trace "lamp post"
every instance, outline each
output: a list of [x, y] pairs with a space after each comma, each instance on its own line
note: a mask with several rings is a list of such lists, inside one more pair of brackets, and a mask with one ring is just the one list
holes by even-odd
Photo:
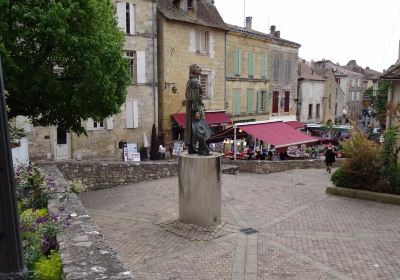
[[5, 102], [5, 95], [2, 72], [1, 61], [0, 57], [0, 279], [27, 279], [27, 271], [22, 250], [19, 228], [19, 220], [17, 212], [16, 191], [16, 184], [14, 176], [10, 141], [8, 125], [8, 121]]

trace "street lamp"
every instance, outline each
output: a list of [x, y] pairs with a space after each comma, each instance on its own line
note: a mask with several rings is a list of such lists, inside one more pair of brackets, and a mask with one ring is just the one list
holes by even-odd
[[19, 220], [17, 212], [16, 191], [16, 185], [13, 168], [11, 149], [8, 125], [8, 121], [5, 103], [5, 93], [3, 81], [1, 62], [0, 57], [0, 279], [27, 279], [27, 271], [22, 250], [19, 228]]

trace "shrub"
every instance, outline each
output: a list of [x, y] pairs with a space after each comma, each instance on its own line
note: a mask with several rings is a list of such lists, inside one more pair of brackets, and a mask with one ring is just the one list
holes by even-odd
[[50, 196], [51, 187], [51, 183], [38, 166], [33, 162], [28, 165], [22, 165], [18, 167], [16, 171], [17, 193], [17, 198], [19, 202], [21, 202], [23, 209], [35, 208], [36, 209], [43, 208], [47, 208], [47, 203]]
[[87, 187], [87, 186], [83, 184], [81, 180], [77, 179], [73, 179], [73, 180], [68, 181], [68, 183], [70, 187], [71, 191], [77, 194], [81, 193], [82, 192], [86, 191]]
[[39, 258], [41, 259], [36, 263], [35, 268], [34, 279], [37, 280], [61, 280], [62, 278], [62, 265], [60, 256], [57, 252], [53, 251], [52, 251], [50, 255], [46, 258], [46, 257]]
[[343, 151], [347, 158], [343, 166], [334, 173], [331, 179], [334, 184], [340, 187], [345, 187], [368, 190], [385, 191], [387, 188], [382, 181], [381, 176], [382, 158], [380, 155], [380, 149], [379, 145], [368, 140], [364, 134], [360, 133], [354, 133], [352, 138], [343, 142]]
[[396, 193], [400, 193], [400, 167], [398, 163], [398, 151], [396, 129], [394, 128], [390, 128], [385, 131], [384, 137], [384, 141], [382, 153], [382, 159], [383, 163], [382, 172], [387, 181], [391, 188], [390, 192]]

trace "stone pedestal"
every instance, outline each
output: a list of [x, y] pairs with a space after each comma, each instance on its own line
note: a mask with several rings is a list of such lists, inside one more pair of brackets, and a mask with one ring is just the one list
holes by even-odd
[[188, 224], [193, 224], [201, 226], [212, 226], [221, 223], [221, 173], [222, 155], [218, 153], [213, 153], [209, 156], [188, 155], [186, 152], [179, 156], [179, 164], [178, 168], [179, 180], [179, 218], [181, 222]]

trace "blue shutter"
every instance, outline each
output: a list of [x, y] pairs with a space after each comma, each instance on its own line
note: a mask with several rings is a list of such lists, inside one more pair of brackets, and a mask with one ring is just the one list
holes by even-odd
[[252, 50], [249, 50], [248, 57], [248, 75], [250, 76], [254, 76], [254, 54]]
[[264, 98], [266, 98], [265, 103], [265, 112], [268, 113], [270, 112], [270, 93], [266, 92], [265, 93], [266, 97]]
[[236, 115], [240, 114], [240, 89], [234, 89], [233, 92], [232, 112], [235, 116]]
[[262, 101], [261, 98], [262, 98], [261, 93], [260, 91], [257, 91], [257, 112], [260, 113], [262, 109], [261, 106]]
[[254, 111], [254, 90], [252, 89], [247, 89], [247, 112], [249, 113], [253, 113]]
[[262, 78], [266, 78], [267, 76], [267, 57], [264, 53], [261, 57], [261, 76]]

